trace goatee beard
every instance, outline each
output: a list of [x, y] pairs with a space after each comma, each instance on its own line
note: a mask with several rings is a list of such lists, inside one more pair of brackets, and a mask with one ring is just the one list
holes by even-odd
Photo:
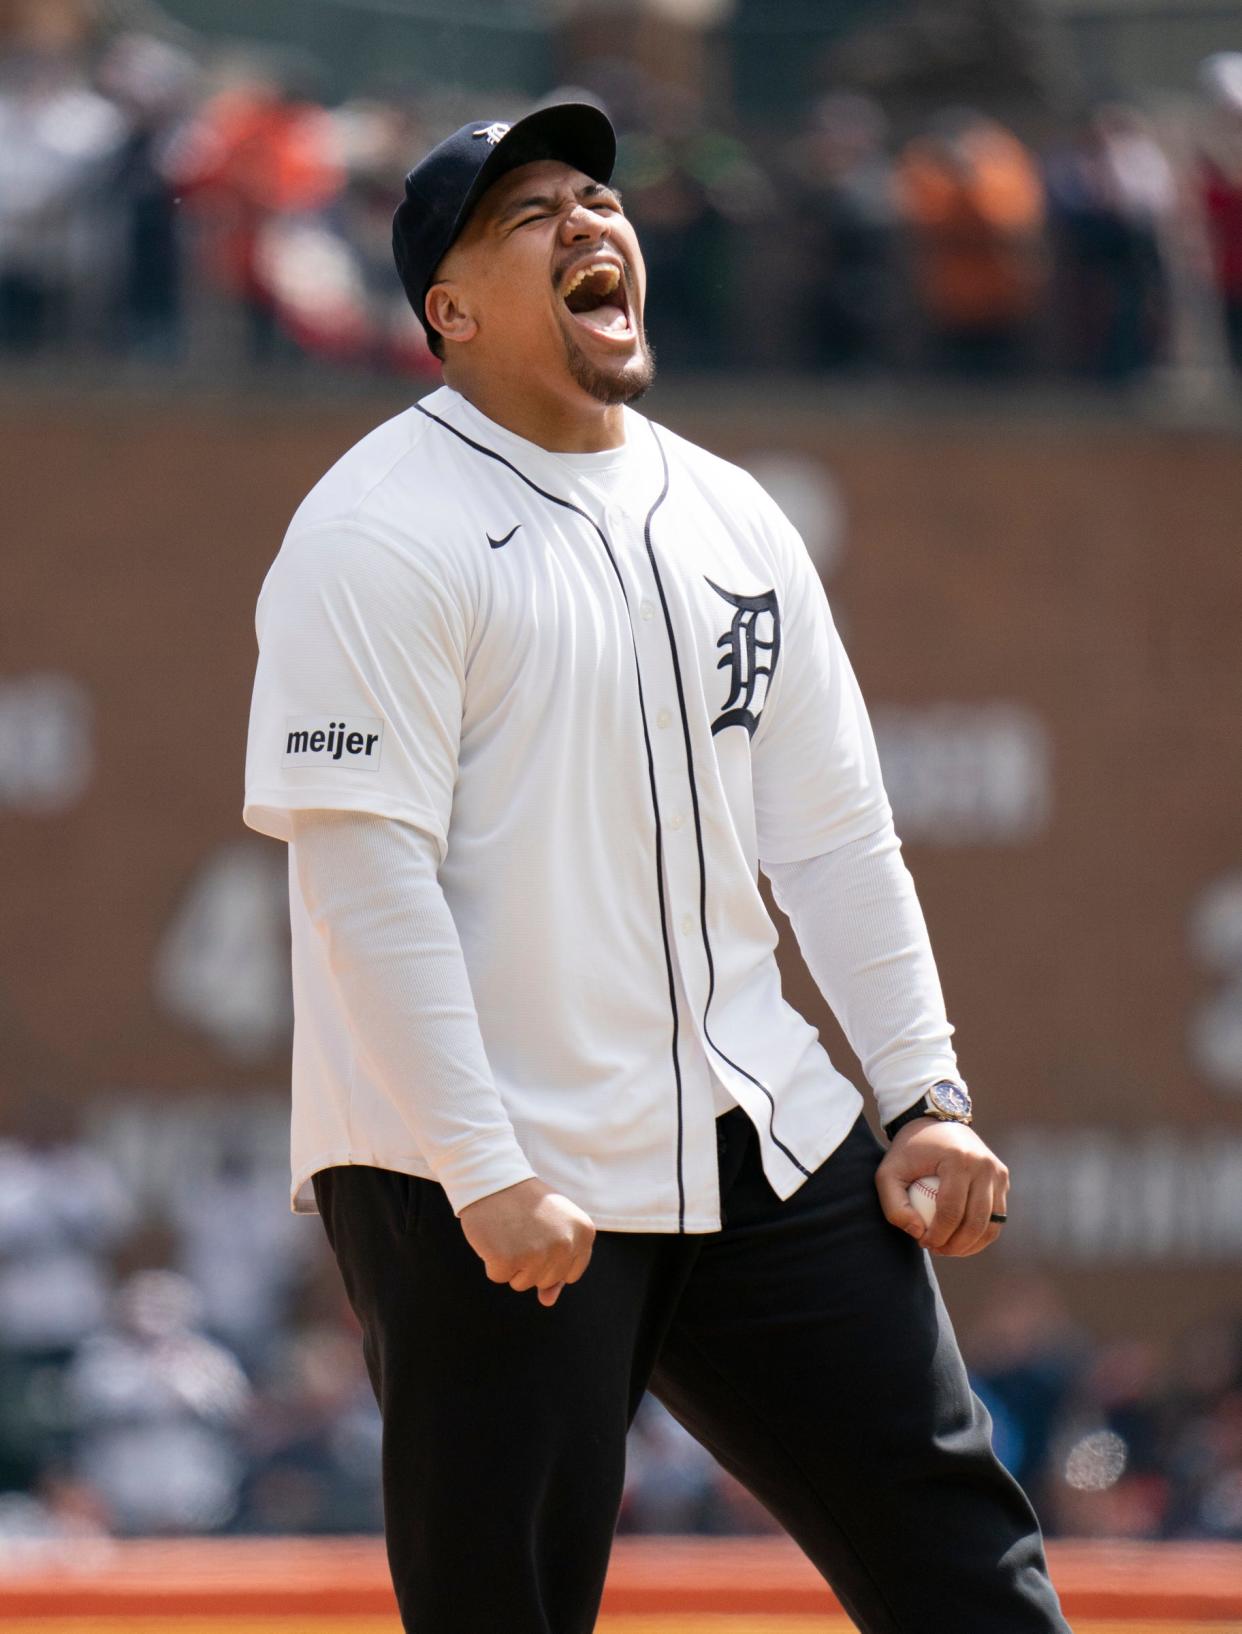
[[568, 370], [575, 382], [595, 400], [606, 406], [615, 406], [636, 401], [650, 388], [655, 377], [655, 353], [644, 337], [640, 338], [638, 355], [618, 374], [609, 373], [595, 365], [574, 342], [568, 334], [564, 338]]

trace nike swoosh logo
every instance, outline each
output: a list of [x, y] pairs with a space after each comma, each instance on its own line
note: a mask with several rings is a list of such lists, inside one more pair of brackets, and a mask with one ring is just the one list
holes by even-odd
[[495, 539], [489, 534], [486, 535], [490, 546], [494, 549], [499, 549], [508, 543], [521, 525], [517, 524], [505, 535], [501, 538]]

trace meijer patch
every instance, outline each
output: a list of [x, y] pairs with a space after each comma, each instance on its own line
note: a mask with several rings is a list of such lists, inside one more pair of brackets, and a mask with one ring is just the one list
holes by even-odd
[[381, 758], [384, 721], [378, 718], [336, 715], [335, 716], [287, 717], [285, 723], [285, 738], [282, 764], [287, 767], [320, 766], [338, 766], [356, 770], [378, 770]]

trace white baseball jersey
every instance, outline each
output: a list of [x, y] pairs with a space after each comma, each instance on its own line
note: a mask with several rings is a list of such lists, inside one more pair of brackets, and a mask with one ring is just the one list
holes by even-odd
[[[521, 1149], [538, 1175], [586, 1209], [601, 1229], [703, 1232], [720, 1227], [714, 1115], [733, 1100], [758, 1129], [766, 1177], [786, 1198], [843, 1139], [862, 1107], [858, 1091], [833, 1068], [813, 1029], [782, 999], [772, 924], [758, 889], [758, 865], [816, 857], [891, 822], [867, 716], [816, 574], [795, 531], [751, 476], [626, 409], [624, 447], [596, 454], [553, 454], [500, 428], [445, 386], [366, 436], [327, 473], [299, 508], [258, 599], [259, 658], [248, 744], [245, 821], [287, 841], [291, 810], [334, 807], [400, 818], [432, 835], [440, 852], [440, 883], [458, 929], [490, 1070]], [[295, 1208], [313, 1208], [308, 1177], [330, 1163], [371, 1163], [434, 1179], [438, 1174], [368, 1070], [291, 870], [295, 1023], [292, 1139]]]

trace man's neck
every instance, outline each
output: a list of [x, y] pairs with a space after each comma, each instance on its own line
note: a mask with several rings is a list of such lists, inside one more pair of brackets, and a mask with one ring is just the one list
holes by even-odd
[[577, 453], [600, 452], [621, 447], [626, 441], [623, 405], [602, 404], [575, 389], [574, 395], [563, 397], [538, 392], [504, 377], [491, 376], [485, 381], [459, 369], [445, 372], [445, 381], [485, 417], [514, 434], [550, 452]]

